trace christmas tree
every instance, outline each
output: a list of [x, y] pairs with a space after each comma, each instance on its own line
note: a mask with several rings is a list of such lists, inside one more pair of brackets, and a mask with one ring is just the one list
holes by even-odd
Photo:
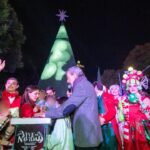
[[[75, 61], [73, 53], [66, 29], [63, 22], [64, 21], [66, 16], [64, 11], [60, 11], [60, 13], [58, 16], [60, 17], [61, 25], [59, 29], [55, 40], [51, 50], [50, 55], [45, 66], [43, 71], [41, 75], [41, 78], [39, 82], [39, 86], [44, 89], [48, 86], [54, 87], [56, 90], [57, 97], [58, 96], [62, 96], [66, 95], [67, 87], [66, 75], [65, 74], [68, 68], [76, 64]], [[61, 14], [62, 13], [64, 14]]]

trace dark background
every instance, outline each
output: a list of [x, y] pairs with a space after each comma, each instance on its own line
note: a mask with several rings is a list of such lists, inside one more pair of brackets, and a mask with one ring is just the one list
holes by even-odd
[[112, 68], [113, 69], [118, 69], [122, 67], [124, 59], [126, 58], [130, 50], [134, 48], [136, 45], [143, 44], [150, 41], [150, 1], [143, 1], [139, 2], [132, 0], [115, 0], [117, 1], [109, 0], [9, 0], [10, 4], [12, 5], [16, 12], [20, 21], [24, 27], [24, 32], [26, 39], [25, 43], [22, 48], [23, 54], [23, 60], [25, 64], [24, 71], [26, 75], [30, 75], [31, 80], [27, 82], [37, 82], [43, 69], [50, 52], [52, 46], [59, 28], [60, 24], [56, 15], [59, 9], [63, 9], [67, 11], [68, 18], [65, 24], [70, 40], [74, 54], [76, 60], [80, 60], [85, 66], [85, 70], [86, 74], [91, 81], [96, 80], [97, 68], [99, 66], [102, 73], [104, 69]]

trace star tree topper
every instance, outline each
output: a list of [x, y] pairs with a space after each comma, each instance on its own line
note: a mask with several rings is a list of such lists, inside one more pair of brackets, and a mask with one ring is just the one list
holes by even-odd
[[66, 21], [66, 18], [70, 17], [66, 15], [66, 11], [64, 10], [59, 10], [59, 13], [55, 15], [59, 17], [59, 21], [62, 22]]

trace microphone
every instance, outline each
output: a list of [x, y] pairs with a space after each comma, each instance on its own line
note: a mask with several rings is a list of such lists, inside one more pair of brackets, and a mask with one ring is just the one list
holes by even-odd
[[68, 85], [68, 90], [71, 94], [72, 91], [72, 87], [69, 83]]

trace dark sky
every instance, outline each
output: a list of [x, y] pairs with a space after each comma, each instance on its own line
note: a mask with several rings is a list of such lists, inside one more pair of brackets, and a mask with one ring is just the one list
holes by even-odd
[[122, 67], [124, 59], [128, 54], [130, 50], [134, 48], [134, 46], [139, 44], [143, 44], [150, 41], [150, 1], [143, 1], [139, 2], [132, 0], [64, 0], [10, 0], [11, 5], [15, 8], [20, 21], [24, 26], [24, 33], [27, 39], [23, 47], [24, 59], [25, 63], [30, 60], [36, 67], [37, 72], [39, 76], [45, 64], [56, 36], [56, 34], [59, 28], [60, 24], [55, 14], [57, 13], [60, 8], [66, 10], [69, 17], [65, 24], [70, 40], [76, 60], [79, 59], [86, 67], [85, 71], [90, 80], [95, 80], [98, 65], [103, 70], [108, 68], [112, 68], [116, 69]]

